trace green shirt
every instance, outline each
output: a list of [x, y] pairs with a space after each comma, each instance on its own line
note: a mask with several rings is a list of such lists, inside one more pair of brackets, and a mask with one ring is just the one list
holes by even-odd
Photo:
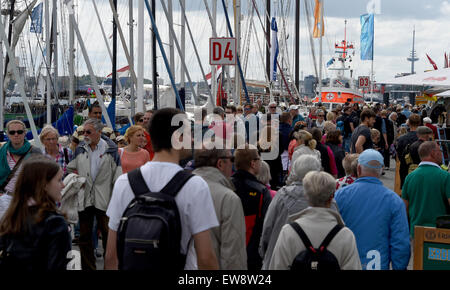
[[402, 198], [409, 203], [410, 234], [414, 238], [414, 226], [427, 226], [436, 227], [436, 218], [446, 214], [446, 207], [444, 203], [444, 199], [447, 203], [450, 196], [450, 173], [430, 164], [421, 164], [419, 167], [407, 176], [402, 191]]

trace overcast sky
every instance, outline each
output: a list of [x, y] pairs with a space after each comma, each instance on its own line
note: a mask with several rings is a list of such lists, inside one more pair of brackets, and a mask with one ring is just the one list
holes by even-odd
[[[389, 78], [398, 73], [410, 72], [411, 64], [406, 59], [411, 52], [413, 27], [416, 31], [416, 51], [419, 58], [414, 71], [419, 72], [433, 68], [424, 54], [428, 53], [441, 69], [444, 62], [444, 52], [450, 52], [450, 1], [428, 0], [378, 0], [380, 14], [375, 15], [375, 34], [374, 67], [375, 78], [379, 80]], [[325, 18], [325, 36], [323, 40], [323, 65], [333, 56], [335, 42], [344, 39], [344, 20], [347, 19], [347, 38], [354, 43], [356, 48], [353, 60], [354, 76], [369, 75], [371, 61], [360, 61], [360, 15], [366, 13], [369, 0], [325, 0], [324, 14]], [[106, 76], [111, 72], [111, 63], [92, 4], [92, 0], [75, 0], [80, 31], [85, 42], [96, 74]], [[193, 31], [194, 39], [199, 51], [205, 71], [209, 73], [209, 52], [208, 43], [212, 33], [203, 0], [187, 0], [187, 17]], [[289, 66], [293, 79], [294, 63], [294, 11], [295, 1], [273, 1], [272, 15], [276, 14], [279, 30], [279, 40], [283, 39], [281, 32], [285, 26], [286, 35], [290, 35], [287, 41], [287, 53], [279, 56], [286, 59], [285, 64]], [[252, 34], [247, 65], [247, 78], [263, 80], [265, 67], [258, 46], [264, 50], [264, 37], [260, 23], [255, 13], [253, 20], [257, 31], [257, 36]], [[301, 13], [300, 68], [303, 77], [314, 73], [313, 62], [307, 28], [304, 1], [302, 0]], [[188, 34], [186, 34], [186, 62], [193, 81], [201, 80], [201, 72]], [[145, 78], [151, 78], [150, 21], [147, 11], [145, 11]], [[111, 11], [108, 0], [95, 0], [99, 8], [102, 22], [108, 37], [112, 34]], [[160, 1], [157, 0], [157, 21], [163, 42], [168, 43], [168, 27]], [[128, 0], [118, 0], [120, 21], [126, 38], [128, 41]], [[244, 43], [246, 29], [249, 22], [249, 0], [241, 0], [242, 4], [241, 36]], [[227, 36], [222, 1], [218, 0], [217, 28], [219, 37]], [[67, 46], [68, 36], [60, 25], [60, 39], [61, 60], [68, 54], [62, 52]], [[119, 40], [118, 68], [128, 65]], [[162, 58], [158, 57], [158, 73], [168, 82], [168, 78]], [[87, 70], [80, 52], [77, 68], [78, 74], [86, 74]], [[178, 0], [173, 0], [175, 23], [180, 23], [180, 12]], [[176, 49], [176, 77], [179, 81], [179, 69], [181, 65]], [[265, 0], [256, 0], [261, 14], [265, 5]], [[38, 54], [35, 36], [30, 39], [34, 51]], [[137, 23], [137, 1], [134, 1], [134, 18]], [[317, 58], [319, 54], [318, 40], [314, 40]], [[135, 57], [137, 52], [137, 28], [135, 31]], [[61, 64], [59, 75], [68, 69]], [[307, 0], [312, 11], [314, 0]], [[230, 17], [233, 22], [233, 10], [229, 8]], [[332, 74], [324, 70], [324, 78]], [[211, 8], [213, 0], [207, 0]], [[179, 25], [174, 27], [179, 34]], [[167, 53], [169, 45], [164, 45]], [[234, 1], [228, 0], [230, 6]], [[283, 6], [284, 12], [278, 7]], [[40, 56], [34, 56], [39, 61]]]

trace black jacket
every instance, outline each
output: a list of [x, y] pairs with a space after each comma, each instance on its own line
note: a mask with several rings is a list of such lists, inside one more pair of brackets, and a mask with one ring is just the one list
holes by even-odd
[[262, 259], [258, 251], [264, 219], [272, 198], [269, 191], [265, 185], [261, 184], [253, 174], [243, 170], [238, 170], [232, 177], [232, 181], [236, 189], [236, 193], [240, 198], [243, 206], [246, 228], [247, 258], [248, 270], [260, 270], [262, 266]]
[[43, 271], [57, 271], [66, 270], [69, 260], [66, 256], [71, 249], [71, 238], [68, 226], [63, 216], [56, 213], [49, 213], [47, 219], [35, 225], [30, 219], [28, 233], [14, 236], [10, 235], [5, 235], [0, 237], [0, 253], [3, 249], [3, 253], [0, 256], [0, 270]]
[[417, 141], [418, 139], [417, 135], [415, 131], [412, 131], [398, 138], [396, 149], [400, 163], [400, 167], [399, 171], [401, 184], [401, 189], [408, 173], [408, 166], [405, 159], [405, 155], [406, 155], [410, 145]]

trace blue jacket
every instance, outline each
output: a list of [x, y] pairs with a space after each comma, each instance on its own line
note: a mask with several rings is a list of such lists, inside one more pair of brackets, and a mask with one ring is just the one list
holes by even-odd
[[292, 126], [290, 127], [294, 128], [296, 123], [299, 121], [305, 121], [305, 119], [299, 114], [295, 116], [292, 121]]
[[389, 270], [389, 263], [392, 262], [392, 269], [406, 270], [410, 257], [410, 244], [408, 223], [406, 212], [405, 204], [398, 195], [384, 186], [380, 180], [374, 177], [360, 177], [352, 184], [337, 191], [335, 197], [340, 213], [347, 227], [351, 229], [355, 236], [363, 270], [364, 269], [374, 269]]
[[281, 154], [284, 150], [288, 150], [289, 142], [290, 144], [289, 135], [292, 130], [291, 126], [289, 124], [285, 123], [280, 123], [279, 128], [280, 142]]

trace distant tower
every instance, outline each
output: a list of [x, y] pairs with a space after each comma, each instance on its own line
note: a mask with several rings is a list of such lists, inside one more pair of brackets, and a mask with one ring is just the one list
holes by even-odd
[[420, 59], [416, 56], [416, 52], [414, 48], [415, 44], [415, 28], [414, 26], [413, 33], [413, 40], [412, 49], [410, 53], [410, 57], [407, 58], [407, 60], [411, 62], [411, 74], [415, 74], [414, 69], [414, 63]]

